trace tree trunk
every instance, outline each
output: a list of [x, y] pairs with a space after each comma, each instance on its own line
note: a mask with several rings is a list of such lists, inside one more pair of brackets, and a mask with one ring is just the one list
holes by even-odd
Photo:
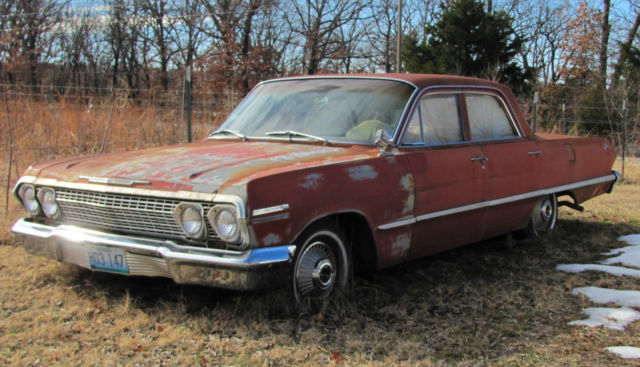
[[599, 74], [600, 80], [603, 84], [603, 87], [606, 83], [607, 67], [607, 60], [608, 46], [610, 31], [609, 17], [610, 9], [610, 0], [603, 0], [603, 9], [601, 23], [602, 30], [601, 34], [601, 38], [599, 54]]
[[611, 81], [611, 89], [616, 90], [622, 71], [622, 65], [626, 56], [625, 51], [631, 46], [640, 26], [640, 11], [638, 11], [633, 26], [630, 28], [625, 41], [621, 46], [621, 50], [619, 54], [618, 59], [614, 67], [614, 70]]

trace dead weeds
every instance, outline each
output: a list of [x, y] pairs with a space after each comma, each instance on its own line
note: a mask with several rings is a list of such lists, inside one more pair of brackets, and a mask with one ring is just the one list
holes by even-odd
[[177, 285], [165, 279], [129, 278], [91, 272], [26, 254], [16, 245], [0, 245], [0, 365], [201, 365], [276, 366], [355, 365], [446, 366], [634, 365], [605, 351], [605, 347], [619, 345], [640, 345], [640, 326], [637, 322], [623, 332], [566, 325], [569, 321], [581, 318], [581, 309], [590, 303], [571, 294], [572, 288], [589, 285], [622, 289], [640, 289], [637, 280], [598, 273], [568, 274], [554, 270], [558, 263], [590, 263], [603, 259], [601, 254], [619, 246], [617, 236], [640, 232], [638, 166], [627, 166], [627, 175], [636, 172], [613, 193], [585, 203], [585, 213], [562, 210], [558, 229], [543, 238], [515, 241], [508, 236], [472, 245], [356, 279], [352, 291], [330, 302], [319, 312], [296, 314], [286, 289], [246, 293]]

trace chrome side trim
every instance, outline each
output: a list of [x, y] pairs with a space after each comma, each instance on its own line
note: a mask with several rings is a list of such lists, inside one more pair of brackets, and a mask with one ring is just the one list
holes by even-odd
[[284, 204], [263, 208], [253, 210], [252, 215], [253, 216], [258, 216], [275, 213], [289, 209], [289, 204], [288, 203]]
[[609, 175], [560, 186], [538, 190], [530, 192], [506, 197], [472, 204], [443, 210], [417, 216], [413, 218], [399, 220], [381, 225], [376, 228], [383, 230], [395, 228], [435, 218], [483, 208], [501, 205], [522, 200], [533, 198], [592, 185], [608, 182], [616, 180], [616, 174]]
[[381, 230], [385, 230], [399, 227], [412, 224], [417, 222], [416, 216], [411, 218], [409, 218], [386, 224], [381, 225], [377, 227], [377, 228]]
[[217, 195], [214, 193], [204, 193], [184, 191], [167, 191], [152, 189], [147, 189], [128, 187], [114, 186], [98, 184], [80, 183], [61, 181], [55, 179], [39, 178], [34, 181], [34, 185], [43, 186], [58, 187], [71, 189], [93, 191], [98, 191], [108, 193], [124, 194], [148, 196], [164, 198], [188, 200], [212, 202], [215, 197], [221, 197], [225, 195]]
[[275, 221], [289, 219], [290, 215], [289, 213], [281, 213], [283, 214], [278, 214], [267, 216], [262, 216], [258, 218], [254, 218], [251, 220], [251, 224], [257, 224]]
[[620, 180], [622, 176], [621, 175], [617, 170], [613, 170], [612, 172], [616, 177], [616, 178], [612, 183], [607, 193], [612, 193], [616, 185]]

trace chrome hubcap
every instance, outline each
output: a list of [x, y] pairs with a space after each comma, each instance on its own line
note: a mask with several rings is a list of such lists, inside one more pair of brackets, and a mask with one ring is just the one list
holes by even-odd
[[335, 271], [332, 264], [329, 260], [325, 259], [319, 262], [316, 267], [312, 272], [312, 276], [316, 284], [321, 288], [325, 289], [331, 286], [334, 280], [335, 276]]
[[319, 241], [311, 244], [300, 256], [297, 266], [295, 279], [297, 290], [300, 296], [322, 296], [329, 293], [336, 281], [336, 258], [332, 249], [323, 242]]
[[539, 201], [536, 207], [535, 213], [532, 217], [533, 227], [536, 232], [544, 232], [553, 229], [554, 225], [555, 217], [555, 211], [554, 202], [555, 198], [551, 197], [547, 197]]
[[545, 201], [542, 206], [541, 210], [541, 214], [543, 221], [548, 222], [551, 218], [553, 214], [553, 208], [551, 203], [549, 200], [545, 200]]

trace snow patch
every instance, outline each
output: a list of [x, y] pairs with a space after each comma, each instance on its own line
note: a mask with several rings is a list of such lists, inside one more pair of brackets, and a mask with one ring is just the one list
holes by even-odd
[[616, 256], [611, 258], [601, 261], [602, 264], [621, 264], [626, 266], [630, 266], [640, 268], [640, 246], [629, 246], [619, 249], [615, 249], [603, 255], [610, 256]]
[[629, 324], [640, 319], [640, 313], [632, 309], [625, 307], [621, 308], [586, 308], [581, 311], [590, 318], [583, 320], [578, 320], [569, 322], [570, 325], [582, 325], [590, 327], [600, 327], [600, 326], [611, 329], [622, 331]]
[[632, 245], [640, 246], [640, 234], [634, 234], [632, 235], [628, 235], [619, 237], [618, 240], [618, 241], [622, 241]]
[[604, 348], [608, 351], [615, 354], [624, 359], [640, 359], [640, 348], [627, 346], [617, 346], [615, 347], [610, 347]]
[[602, 304], [614, 303], [621, 306], [636, 307], [640, 307], [640, 291], [622, 290], [615, 290], [596, 287], [584, 287], [580, 288], [575, 288], [572, 293], [575, 295], [583, 295], [589, 298], [592, 302]]
[[561, 271], [573, 273], [578, 273], [586, 271], [599, 271], [608, 273], [617, 276], [629, 276], [633, 277], [640, 278], [640, 270], [632, 269], [623, 267], [606, 265], [590, 264], [561, 264], [556, 266], [556, 269]]

